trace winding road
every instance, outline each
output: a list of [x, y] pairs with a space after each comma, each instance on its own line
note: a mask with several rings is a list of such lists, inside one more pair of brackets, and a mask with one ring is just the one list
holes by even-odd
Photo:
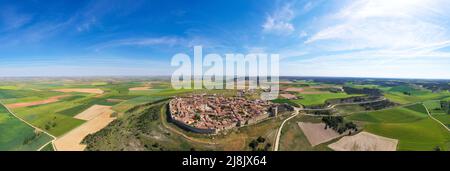
[[283, 121], [279, 129], [278, 130], [275, 142], [274, 151], [278, 151], [279, 146], [279, 142], [281, 134], [282, 129], [285, 123], [291, 119], [295, 117], [299, 114], [299, 110], [301, 109], [297, 108], [294, 108], [294, 113], [288, 118]]
[[[285, 123], [291, 119], [295, 117], [299, 114], [299, 111], [318, 111], [329, 110], [335, 108], [336, 106], [345, 105], [363, 104], [368, 103], [372, 103], [382, 101], [387, 99], [385, 98], [375, 100], [362, 102], [344, 103], [335, 104], [326, 108], [320, 109], [302, 109], [294, 107], [294, 113], [288, 118], [284, 120], [278, 130], [276, 138], [274, 147], [274, 151], [278, 151], [279, 147], [279, 141], [281, 136], [281, 132], [283, 128]], [[304, 115], [313, 116], [326, 116], [324, 115], [314, 115], [306, 114]], [[330, 115], [325, 115], [328, 116]]]

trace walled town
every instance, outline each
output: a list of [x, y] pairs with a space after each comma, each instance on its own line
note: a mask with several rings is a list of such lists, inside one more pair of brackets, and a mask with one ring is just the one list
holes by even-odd
[[184, 97], [177, 97], [170, 101], [169, 106], [172, 120], [176, 121], [179, 124], [184, 124], [192, 127], [194, 132], [203, 132], [200, 130], [209, 130], [215, 133], [219, 131], [249, 124], [257, 122], [272, 115], [276, 115], [276, 107], [270, 102], [262, 100], [248, 100], [244, 97], [239, 96], [235, 97], [226, 97], [219, 95], [196, 94]]

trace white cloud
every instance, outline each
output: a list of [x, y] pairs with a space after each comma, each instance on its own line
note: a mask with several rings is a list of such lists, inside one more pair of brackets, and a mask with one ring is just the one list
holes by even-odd
[[21, 28], [23, 26], [27, 24], [31, 21], [32, 17], [31, 15], [20, 13], [16, 10], [15, 9], [10, 7], [5, 7], [7, 8], [0, 8], [0, 31], [9, 31], [15, 29]]
[[314, 6], [313, 1], [310, 1], [306, 3], [303, 7], [303, 11], [306, 12], [310, 11]]
[[308, 36], [308, 33], [305, 31], [301, 31], [299, 35], [300, 38], [303, 38]]
[[77, 25], [79, 26], [76, 26], [77, 31], [80, 32], [91, 30], [89, 29], [97, 23], [97, 21], [95, 17], [90, 17], [92, 18], [88, 19], [85, 21], [79, 24]]
[[323, 16], [308, 30], [310, 34], [303, 45], [316, 50], [316, 54], [310, 54], [310, 59], [302, 59], [295, 61], [290, 60], [285, 64], [291, 66], [286, 68], [288, 72], [303, 75], [342, 76], [374, 77], [425, 78], [450, 78], [450, 71], [448, 67], [450, 63], [450, 52], [446, 51], [450, 45], [449, 19], [450, 1], [436, 0], [432, 1], [418, 0], [359, 0], [350, 2], [343, 7], [330, 14]]
[[262, 25], [263, 31], [267, 33], [284, 34], [291, 34], [295, 29], [294, 25], [290, 22], [294, 17], [295, 16], [290, 4], [286, 4], [281, 8], [277, 10], [271, 15], [267, 16], [265, 23]]
[[443, 19], [439, 18], [442, 8], [447, 8], [450, 4], [444, 1], [435, 1], [431, 2], [422, 0], [399, 0], [395, 1], [387, 0], [360, 0], [354, 1], [336, 13], [325, 17], [323, 22], [334, 23], [321, 29], [307, 40], [305, 44], [318, 43], [322, 41], [326, 41], [329, 50], [349, 50], [373, 48], [388, 49], [399, 49], [420, 47], [445, 41], [450, 40], [450, 36], [446, 25], [442, 25], [448, 18]]
[[450, 40], [450, 38], [447, 34], [446, 28], [430, 23], [414, 20], [392, 20], [388, 19], [382, 21], [376, 20], [356, 21], [352, 21], [323, 29], [314, 35], [305, 42], [307, 44], [322, 40], [329, 41], [335, 41], [334, 47], [330, 47], [330, 50], [350, 50], [370, 48], [385, 48], [396, 49], [418, 47], [443, 41]]
[[186, 39], [175, 37], [150, 37], [146, 38], [132, 38], [115, 40], [100, 44], [95, 46], [95, 50], [100, 50], [105, 48], [109, 48], [125, 46], [140, 46], [144, 47], [147, 46], [164, 45], [169, 46], [182, 45], [186, 45], [187, 43]]
[[294, 61], [286, 61], [282, 63], [284, 69], [281, 72], [282, 75], [319, 76], [335, 76], [358, 77], [378, 77], [401, 78], [450, 78], [450, 70], [448, 70], [448, 66], [450, 66], [450, 54], [441, 52], [433, 52], [433, 54], [426, 54], [429, 56], [418, 56], [415, 58], [410, 58], [409, 54], [397, 54], [397, 52], [370, 52], [366, 51], [365, 52], [338, 54], [340, 55], [331, 55], [321, 56], [309, 59]]

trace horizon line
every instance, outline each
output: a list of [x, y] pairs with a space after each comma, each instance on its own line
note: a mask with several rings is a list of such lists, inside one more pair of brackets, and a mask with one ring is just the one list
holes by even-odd
[[[96, 78], [117, 77], [146, 77], [151, 78], [162, 77], [166, 77], [170, 78], [172, 76], [170, 75], [84, 75], [86, 76], [80, 75], [52, 76], [48, 75], [50, 76], [0, 76], [0, 79], [11, 78]], [[423, 78], [405, 77], [401, 78], [397, 77], [372, 77], [350, 76], [319, 76], [321, 75], [313, 76], [301, 76], [285, 75], [281, 75], [283, 76], [279, 76], [279, 78], [293, 77], [308, 78], [340, 78], [371, 79], [385, 79], [416, 80], [450, 80], [450, 78]], [[249, 76], [244, 76], [247, 77]]]

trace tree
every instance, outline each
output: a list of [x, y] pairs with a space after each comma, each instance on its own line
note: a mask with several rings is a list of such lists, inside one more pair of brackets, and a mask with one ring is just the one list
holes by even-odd
[[258, 144], [259, 144], [257, 140], [253, 140], [249, 143], [249, 147], [253, 149], [251, 150], [255, 150], [258, 146]]
[[257, 141], [260, 143], [264, 143], [265, 142], [265, 138], [264, 138], [260, 136], [257, 138]]
[[441, 150], [440, 146], [436, 146], [436, 148], [435, 146], [433, 150], [436, 151], [441, 151]]
[[450, 114], [449, 111], [450, 113], [449, 106], [449, 102], [445, 101], [440, 101], [441, 109], [445, 112]]
[[267, 143], [264, 148], [265, 151], [269, 151], [272, 146], [272, 144], [271, 143]]
[[357, 125], [352, 122], [349, 122], [345, 124], [345, 126], [348, 130], [349, 129], [355, 130], [357, 126], [355, 126]]
[[194, 119], [198, 121], [201, 119], [200, 114], [196, 113], [195, 114]]

